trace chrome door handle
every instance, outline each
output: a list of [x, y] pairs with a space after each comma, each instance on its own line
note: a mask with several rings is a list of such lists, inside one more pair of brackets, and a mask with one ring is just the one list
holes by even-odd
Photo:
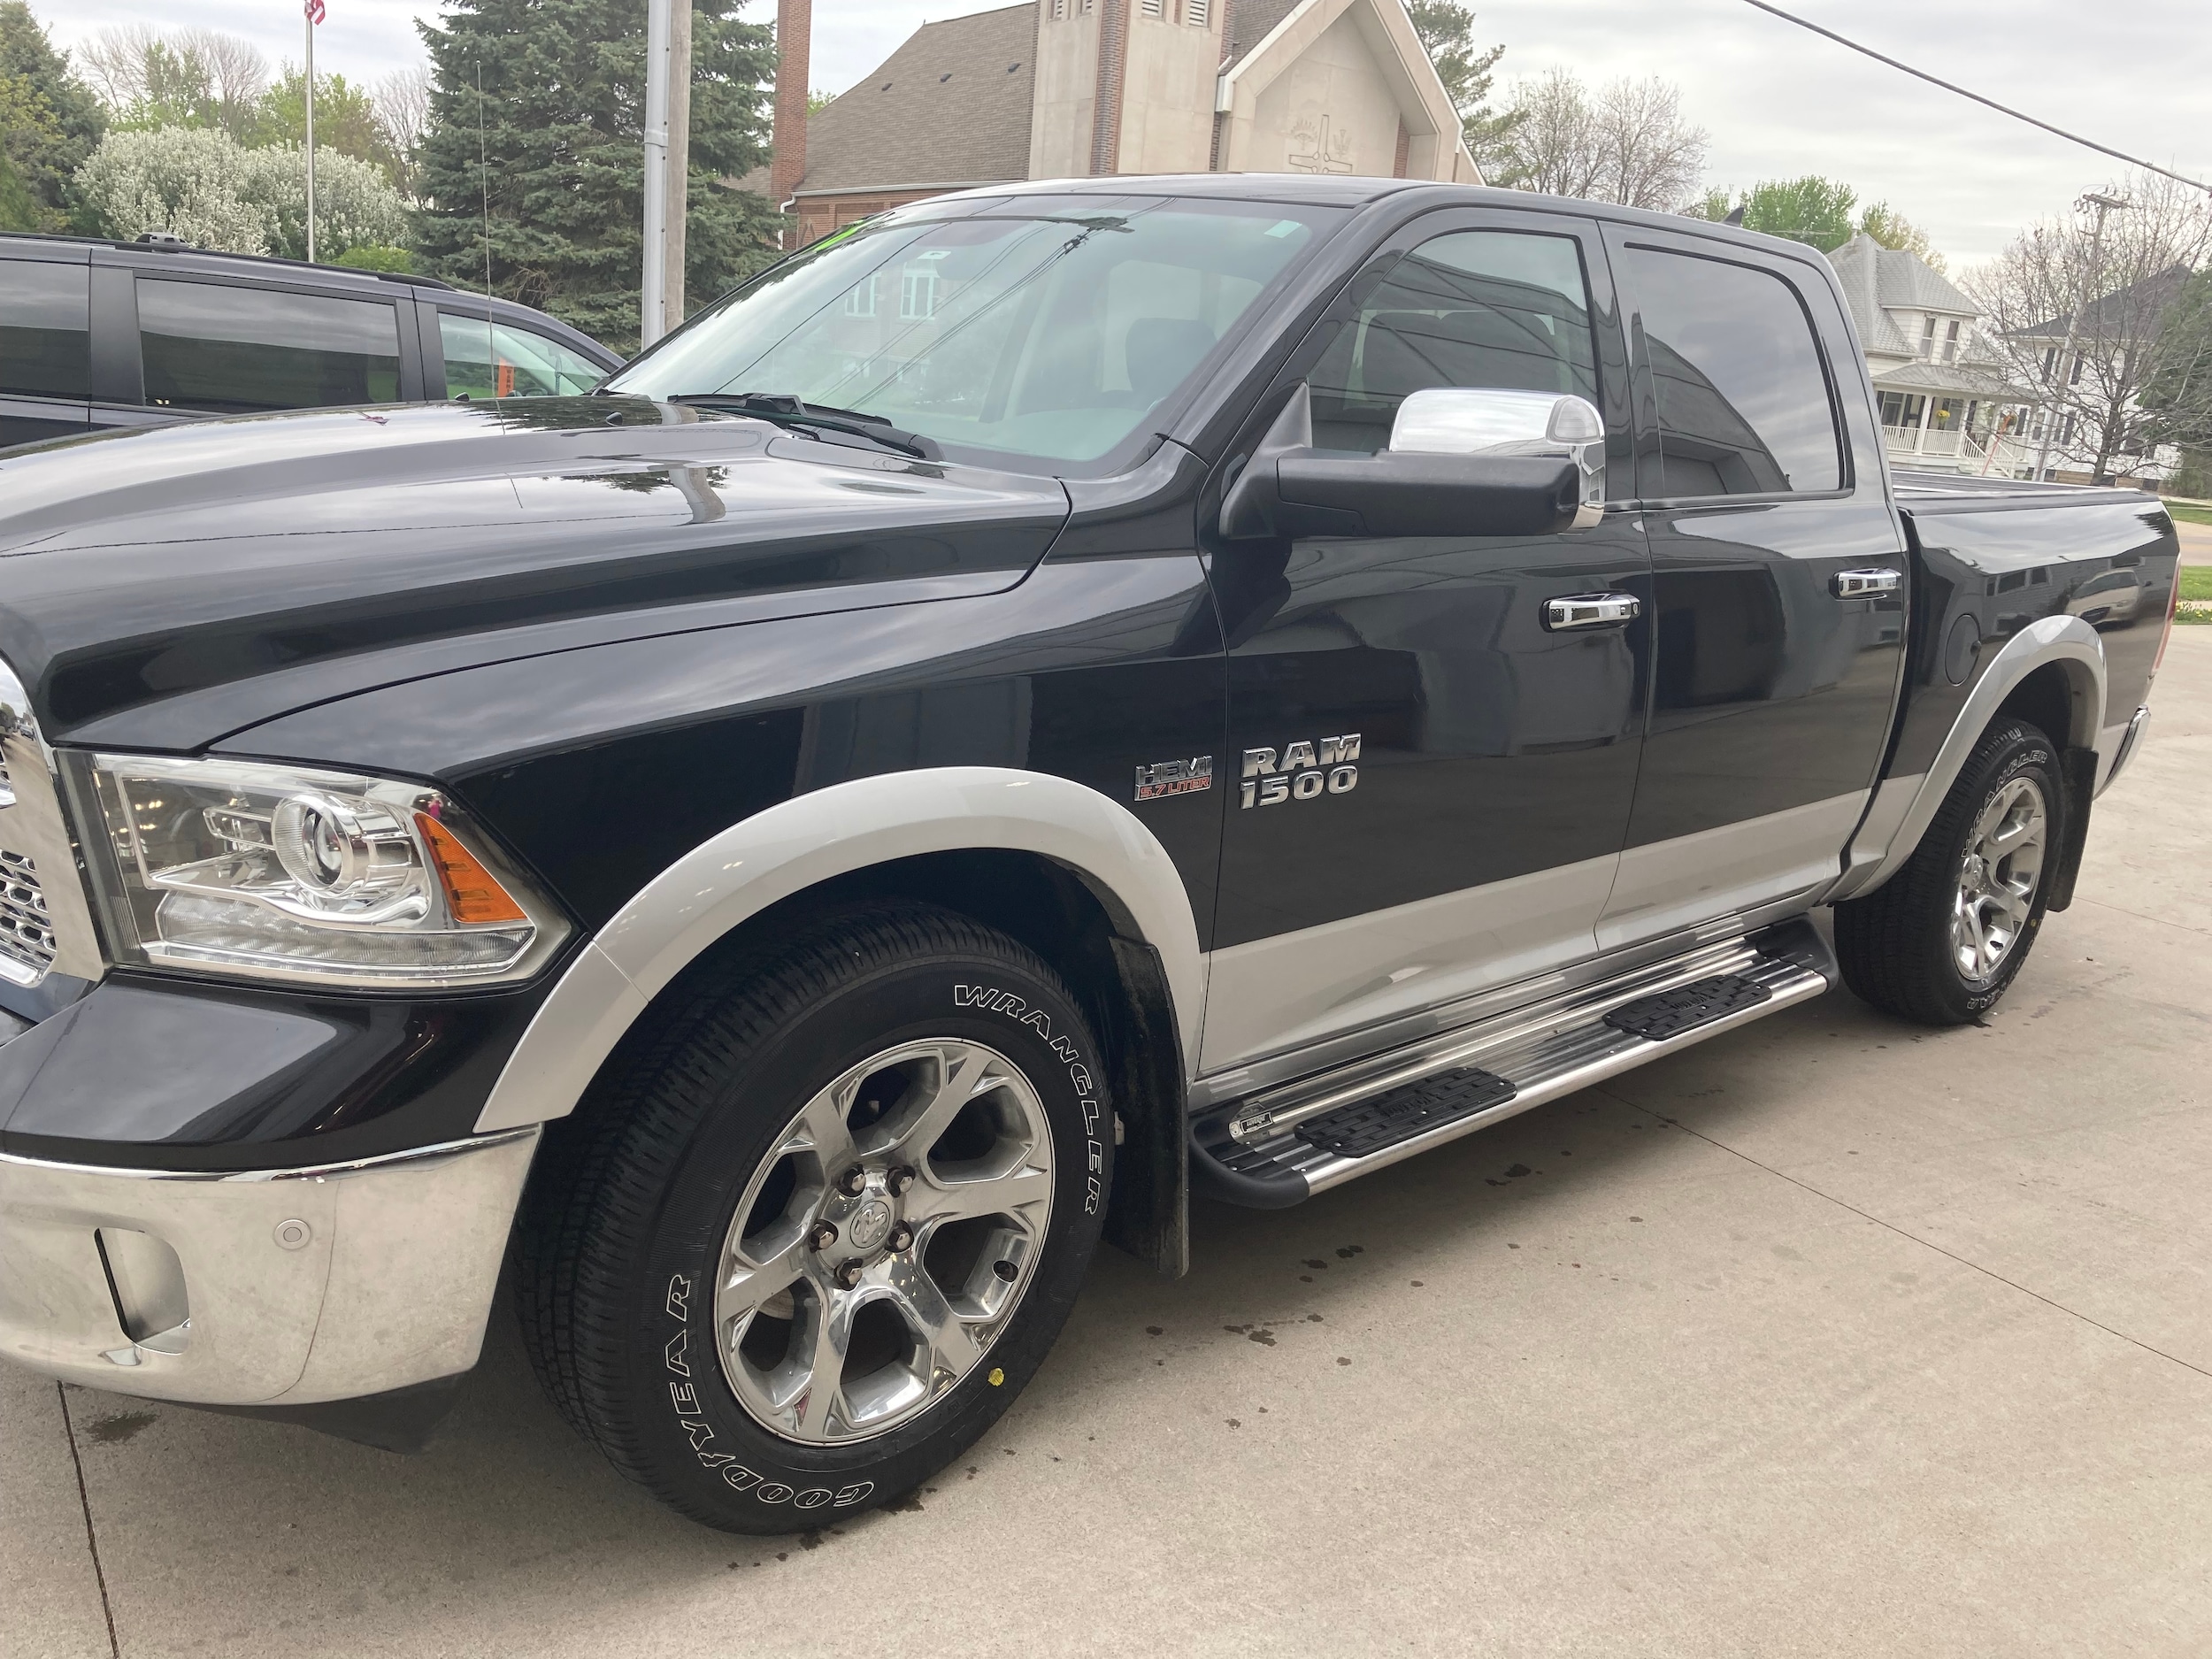
[[1830, 587], [1834, 596], [1840, 599], [1858, 598], [1897, 593], [1901, 584], [1901, 576], [1898, 571], [1887, 568], [1869, 568], [1839, 572], [1831, 577]]
[[1624, 593], [1585, 594], [1548, 600], [1542, 609], [1542, 626], [1548, 631], [1567, 631], [1624, 626], [1638, 618], [1641, 608], [1640, 599]]

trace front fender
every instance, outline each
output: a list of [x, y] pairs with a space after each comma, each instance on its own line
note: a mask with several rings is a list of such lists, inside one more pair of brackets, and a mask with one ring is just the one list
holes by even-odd
[[664, 871], [613, 916], [572, 963], [511, 1056], [475, 1126], [480, 1133], [567, 1116], [629, 1026], [678, 974], [714, 943], [772, 905], [833, 878], [917, 855], [970, 849], [1023, 850], [1052, 859], [1083, 877], [1121, 926], [1159, 953], [1185, 1056], [1197, 1056], [1205, 974], [1189, 898], [1173, 862], [1149, 829], [1125, 808], [1094, 790], [1052, 775], [1004, 768], [966, 766], [899, 772], [840, 783], [774, 805], [715, 835]]

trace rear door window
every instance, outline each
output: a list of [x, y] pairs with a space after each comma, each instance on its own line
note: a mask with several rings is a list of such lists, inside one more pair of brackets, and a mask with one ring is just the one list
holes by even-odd
[[82, 401], [88, 397], [88, 265], [9, 259], [0, 262], [0, 396], [50, 397]]
[[1589, 300], [1577, 242], [1571, 236], [1472, 229], [1435, 237], [1413, 249], [1365, 298], [1327, 347], [1309, 378], [1316, 443], [1322, 447], [1375, 453], [1386, 445], [1399, 404], [1413, 391], [1443, 388], [1499, 388], [1568, 393], [1599, 401]]
[[1643, 247], [1630, 247], [1627, 261], [1657, 402], [1661, 434], [1663, 496], [1672, 498], [1833, 491], [1841, 485], [1841, 453], [1829, 388], [1803, 302], [1783, 277], [1752, 265]]
[[579, 352], [543, 334], [463, 313], [441, 311], [439, 316], [448, 396], [467, 396], [472, 402], [511, 396], [563, 396], [587, 393], [608, 373]]
[[158, 407], [227, 413], [393, 402], [399, 396], [399, 339], [396, 308], [389, 303], [170, 279], [139, 279], [136, 289], [147, 402]]

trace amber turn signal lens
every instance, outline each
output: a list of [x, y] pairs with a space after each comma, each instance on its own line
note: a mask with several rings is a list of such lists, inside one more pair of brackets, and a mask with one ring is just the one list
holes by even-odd
[[416, 826], [445, 891], [454, 919], [465, 925], [527, 922], [527, 915], [478, 860], [446, 826], [425, 812], [414, 814]]

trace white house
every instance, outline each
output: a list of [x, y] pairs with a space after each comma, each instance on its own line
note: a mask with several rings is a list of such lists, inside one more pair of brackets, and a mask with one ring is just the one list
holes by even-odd
[[1887, 452], [1893, 465], [2016, 477], [2033, 462], [2026, 429], [2036, 394], [2007, 382], [2003, 366], [1979, 333], [1980, 311], [1970, 299], [1917, 256], [1884, 247], [1863, 232], [1829, 255], [1844, 290], [1876, 389]]

